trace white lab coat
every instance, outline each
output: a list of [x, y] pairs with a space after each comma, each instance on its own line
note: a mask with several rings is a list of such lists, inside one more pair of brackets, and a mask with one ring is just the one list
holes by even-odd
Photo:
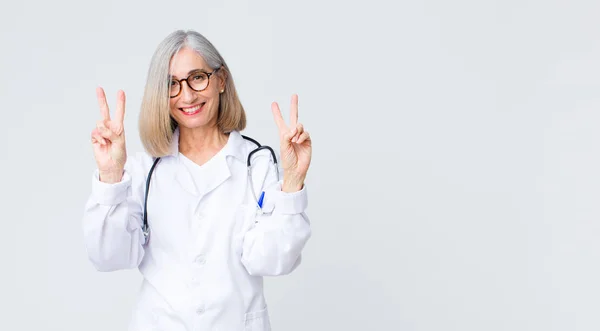
[[153, 161], [147, 154], [141, 153], [127, 161], [122, 181], [113, 185], [98, 181], [98, 170], [94, 172], [91, 195], [85, 207], [83, 225], [86, 248], [91, 262], [99, 271], [110, 271], [137, 267], [144, 278], [131, 320], [129, 330], [181, 330], [266, 331], [271, 330], [267, 306], [263, 293], [263, 276], [285, 275], [293, 271], [301, 262], [301, 252], [311, 234], [310, 224], [305, 212], [307, 205], [306, 188], [294, 193], [283, 193], [267, 151], [257, 152], [253, 158], [252, 176], [257, 196], [265, 190], [263, 210], [259, 211], [250, 188], [246, 163], [248, 154], [257, 146], [242, 138], [238, 131], [232, 132], [225, 147], [203, 166], [195, 169], [198, 173], [194, 176], [182, 155], [178, 151], [178, 129], [174, 134], [171, 154], [161, 159], [155, 169], [150, 184], [148, 203], [148, 221], [151, 231], [148, 244], [143, 246], [142, 217], [146, 177]]

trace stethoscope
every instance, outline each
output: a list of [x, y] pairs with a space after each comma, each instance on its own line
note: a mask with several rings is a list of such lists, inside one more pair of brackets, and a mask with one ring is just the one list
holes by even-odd
[[[243, 138], [257, 145], [257, 148], [250, 152], [247, 158], [247, 163], [248, 177], [254, 199], [257, 205], [258, 209], [262, 209], [265, 192], [262, 190], [260, 197], [257, 197], [252, 178], [251, 167], [251, 159], [254, 154], [262, 150], [269, 150], [273, 161], [277, 176], [277, 180], [279, 180], [279, 172], [276, 155], [272, 148], [269, 146], [263, 146], [255, 140], [242, 134]], [[161, 158], [156, 157], [149, 171], [146, 181], [144, 202], [142, 231], [144, 236], [144, 245], [149, 241], [150, 230], [147, 219], [147, 203], [151, 177], [156, 166]]]

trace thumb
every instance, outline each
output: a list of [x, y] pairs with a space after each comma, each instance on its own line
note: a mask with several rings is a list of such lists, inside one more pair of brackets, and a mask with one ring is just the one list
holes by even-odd
[[297, 127], [293, 127], [283, 133], [282, 138], [281, 144], [287, 146], [291, 144], [291, 141], [296, 134], [297, 132]]
[[112, 142], [115, 142], [119, 140], [119, 135], [118, 135], [113, 131], [109, 129], [105, 126], [103, 125], [101, 125], [97, 127], [97, 131], [103, 138], [107, 139]]

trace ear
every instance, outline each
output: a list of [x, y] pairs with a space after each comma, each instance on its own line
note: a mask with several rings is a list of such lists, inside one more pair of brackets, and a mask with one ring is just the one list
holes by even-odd
[[220, 91], [224, 90], [226, 86], [226, 82], [228, 77], [228, 73], [224, 66], [220, 68], [222, 69], [218, 71], [219, 81], [219, 91]]

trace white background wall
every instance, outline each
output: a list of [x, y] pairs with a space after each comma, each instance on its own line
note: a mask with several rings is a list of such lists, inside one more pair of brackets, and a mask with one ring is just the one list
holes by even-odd
[[0, 11], [1, 210], [0, 225], [0, 330], [125, 330], [140, 278], [136, 270], [107, 273], [96, 272], [86, 258], [81, 229], [82, 210], [91, 188], [91, 175], [95, 166], [89, 136], [99, 116], [94, 87], [104, 86], [114, 108], [117, 89], [124, 89], [128, 97], [126, 121], [129, 153], [142, 150], [137, 133], [137, 117], [150, 58], [159, 41], [175, 29], [195, 29], [211, 40], [227, 59], [249, 117], [248, 135], [276, 147], [278, 134], [270, 112], [270, 101], [279, 101], [287, 115], [290, 94], [300, 95], [300, 118], [314, 139], [314, 155], [308, 181], [314, 235], [306, 249], [303, 266], [288, 277], [267, 280], [267, 294], [274, 330], [461, 330], [600, 330], [600, 307], [600, 3], [596, 1], [465, 1], [296, 1], [108, 1], [38, 1], [2, 3]]

